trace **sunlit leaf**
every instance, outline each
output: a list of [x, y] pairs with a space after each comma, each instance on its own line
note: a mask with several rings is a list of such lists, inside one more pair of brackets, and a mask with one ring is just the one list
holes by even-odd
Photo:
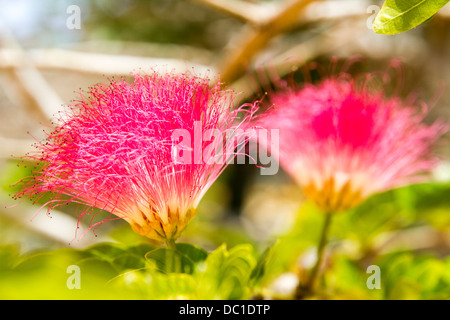
[[208, 255], [208, 253], [203, 249], [197, 246], [191, 244], [185, 243], [177, 243], [176, 245], [177, 251], [178, 251], [190, 259], [192, 262], [197, 263], [206, 259]]
[[388, 292], [386, 298], [392, 300], [416, 300], [420, 299], [420, 291], [421, 289], [419, 284], [409, 279], [405, 278], [402, 278], [393, 283], [392, 282], [392, 286]]
[[252, 271], [250, 278], [251, 279], [252, 287], [257, 287], [263, 284], [265, 278], [269, 278], [270, 276], [267, 271], [270, 270], [270, 266], [273, 262], [274, 251], [279, 243], [278, 240], [276, 243], [266, 249], [259, 258], [255, 267]]
[[199, 294], [203, 299], [241, 299], [245, 297], [249, 294], [249, 283], [251, 272], [256, 264], [256, 260], [254, 256], [253, 248], [248, 245], [240, 245], [233, 247], [229, 252], [224, 244], [217, 249], [209, 254], [202, 267], [197, 269], [196, 276], [198, 280]]
[[10, 270], [13, 268], [17, 261], [19, 256], [19, 250], [16, 246], [12, 245], [2, 245], [4, 246], [0, 246], [0, 272], [4, 270]]
[[136, 255], [144, 257], [146, 253], [150, 251], [155, 249], [155, 246], [151, 245], [147, 243], [140, 243], [140, 244], [129, 246], [126, 251], [129, 253], [136, 254]]
[[407, 31], [423, 23], [429, 19], [445, 5], [449, 0], [386, 0], [376, 18], [373, 25], [373, 28], [376, 33], [386, 34], [391, 35]]
[[382, 274], [384, 292], [387, 299], [450, 299], [450, 288], [447, 277], [447, 262], [430, 255], [423, 255], [415, 256], [410, 252], [398, 252], [382, 258], [379, 262]]
[[100, 243], [92, 246], [85, 250], [87, 252], [94, 256], [95, 256], [101, 259], [107, 260], [109, 261], [122, 254], [126, 252], [122, 247], [116, 244], [112, 243]]
[[171, 274], [166, 276], [159, 275], [155, 275], [153, 279], [153, 286], [154, 290], [152, 294], [152, 298], [155, 299], [176, 300], [183, 299], [191, 299], [195, 298], [196, 285], [196, 281], [191, 275], [185, 274]]
[[80, 268], [81, 272], [86, 275], [90, 275], [91, 277], [95, 277], [101, 281], [106, 282], [116, 276], [117, 272], [113, 265], [109, 262], [99, 258], [93, 257], [92, 258], [88, 258], [78, 261], [76, 265]]
[[143, 256], [139, 256], [131, 253], [125, 253], [114, 258], [111, 263], [112, 263], [113, 267], [120, 272], [121, 271], [133, 269], [139, 269], [145, 267], [146, 263], [146, 261]]
[[194, 269], [194, 262], [185, 255], [179, 252], [172, 249], [164, 248], [159, 248], [146, 253], [145, 257], [149, 262], [153, 262], [158, 270], [163, 273], [192, 273]]

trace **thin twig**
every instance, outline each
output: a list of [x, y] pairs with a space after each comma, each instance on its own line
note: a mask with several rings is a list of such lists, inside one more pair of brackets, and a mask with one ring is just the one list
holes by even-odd
[[258, 5], [251, 3], [241, 1], [237, 0], [192, 0], [199, 3], [200, 3], [218, 10], [225, 13], [246, 23], [249, 23], [255, 25], [259, 25], [264, 22], [266, 16], [268, 18], [269, 11], [262, 5]]
[[[33, 63], [36, 68], [49, 69], [58, 69], [93, 74], [118, 75], [128, 75], [134, 71], [153, 69], [158, 69], [170, 71], [175, 70], [182, 72], [192, 69], [199, 73], [205, 73], [214, 74], [213, 68], [203, 65], [189, 62], [178, 59], [158, 58], [150, 58], [127, 55], [117, 55], [94, 53], [81, 52], [59, 49], [35, 49], [30, 54], [29, 58]], [[7, 69], [20, 67], [23, 64], [20, 53], [15, 50], [10, 50], [4, 49], [0, 51], [0, 68]]]
[[[333, 52], [341, 47], [348, 46], [349, 42], [354, 42], [365, 30], [354, 28], [354, 19], [349, 21], [342, 21], [333, 24], [324, 32], [319, 33], [313, 37], [292, 47], [288, 50], [278, 55], [259, 63], [253, 67], [254, 72], [248, 72], [234, 82], [230, 86], [237, 92], [241, 92], [240, 98], [245, 99], [250, 97], [255, 94], [258, 94], [261, 89], [260, 85], [270, 86], [272, 83], [264, 83], [258, 77], [259, 70], [269, 70], [271, 74], [275, 74], [277, 78], [281, 78], [292, 72], [296, 71], [299, 67], [321, 55]], [[266, 79], [274, 82], [277, 79]]]
[[5, 47], [15, 50], [21, 61], [21, 65], [14, 69], [11, 75], [21, 85], [24, 92], [42, 114], [44, 118], [49, 119], [53, 117], [57, 112], [62, 104], [62, 100], [28, 58], [26, 53], [10, 31], [8, 30], [6, 26], [0, 23], [0, 32], [1, 40]]
[[219, 69], [219, 73], [223, 82], [230, 82], [236, 79], [248, 66], [249, 62], [253, 56], [267, 45], [272, 38], [290, 28], [298, 22], [298, 17], [305, 8], [315, 0], [296, 0], [290, 2], [286, 5], [273, 17], [264, 23], [256, 28], [249, 26], [242, 36], [241, 40], [233, 46], [233, 50], [225, 55], [225, 59]]

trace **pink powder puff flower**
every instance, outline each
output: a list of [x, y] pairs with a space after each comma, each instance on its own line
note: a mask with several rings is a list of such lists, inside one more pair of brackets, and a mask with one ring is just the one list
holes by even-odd
[[[402, 101], [397, 97], [386, 98], [383, 93], [371, 91], [366, 85], [358, 86], [353, 78], [336, 76], [328, 78], [317, 85], [307, 84], [302, 89], [286, 93], [275, 93], [272, 97], [273, 109], [267, 112], [258, 123], [267, 129], [279, 129], [280, 141], [278, 150], [271, 150], [278, 155], [281, 166], [302, 188], [306, 196], [315, 202], [322, 211], [329, 213], [344, 210], [354, 207], [370, 195], [403, 185], [420, 181], [428, 171], [436, 165], [437, 160], [431, 153], [432, 144], [447, 130], [447, 126], [439, 122], [429, 125], [422, 123], [426, 112], [419, 112], [412, 106]], [[261, 139], [262, 146], [267, 143]]]
[[[201, 198], [230, 162], [178, 162], [173, 160], [173, 134], [177, 129], [195, 135], [195, 126], [221, 132], [245, 128], [256, 110], [256, 104], [248, 110], [233, 107], [235, 94], [232, 90], [222, 90], [220, 84], [210, 88], [208, 79], [188, 74], [167, 73], [163, 75], [154, 72], [149, 75], [134, 75], [134, 83], [113, 80], [108, 84], [96, 84], [89, 89], [88, 93], [64, 111], [59, 124], [47, 137], [45, 142], [37, 144], [37, 151], [26, 156], [25, 161], [38, 161], [42, 165], [35, 175], [25, 182], [25, 187], [16, 197], [30, 197], [36, 202], [45, 192], [50, 192], [54, 197], [44, 205], [50, 209], [69, 202], [81, 203], [89, 207], [78, 218], [91, 213], [94, 208], [105, 210], [129, 223], [135, 232], [156, 240], [170, 242], [175, 240], [197, 212], [197, 208]], [[200, 147], [205, 148], [209, 141], [202, 141]]]

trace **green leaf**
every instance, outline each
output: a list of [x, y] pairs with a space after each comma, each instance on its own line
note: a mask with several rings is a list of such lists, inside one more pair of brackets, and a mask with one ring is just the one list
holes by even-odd
[[205, 250], [197, 246], [191, 244], [185, 243], [177, 243], [176, 246], [177, 250], [188, 258], [195, 263], [197, 263], [203, 261], [207, 258], [208, 254]]
[[367, 286], [367, 280], [370, 274], [366, 273], [366, 268], [361, 265], [358, 261], [348, 259], [348, 257], [344, 255], [338, 255], [333, 257], [330, 263], [334, 266], [325, 270], [324, 276], [324, 292], [321, 294], [327, 294], [327, 290], [331, 287], [333, 288], [332, 295], [333, 299], [343, 300], [380, 299], [382, 295], [382, 290], [370, 290]]
[[420, 300], [420, 286], [415, 282], [409, 279], [405, 278], [400, 278], [397, 282], [393, 283], [393, 285], [389, 292], [388, 291], [387, 299], [394, 300]]
[[111, 261], [116, 257], [125, 253], [127, 252], [123, 249], [123, 248], [116, 244], [112, 243], [100, 243], [92, 246], [86, 249], [85, 251], [93, 256], [94, 256], [107, 261]]
[[195, 280], [190, 274], [182, 274], [158, 275], [153, 275], [153, 281], [152, 286], [154, 289], [151, 293], [151, 298], [156, 299], [173, 300], [190, 299], [195, 298], [195, 294], [196, 284]]
[[144, 268], [146, 264], [146, 261], [143, 256], [139, 256], [134, 254], [129, 253], [125, 253], [116, 257], [112, 260], [112, 265], [120, 272], [127, 270]]
[[166, 274], [173, 273], [192, 273], [194, 269], [194, 262], [186, 256], [178, 251], [170, 249], [164, 248], [159, 248], [146, 253], [145, 257], [149, 262], [154, 264], [155, 268], [159, 271]]
[[20, 191], [22, 187], [19, 182], [23, 179], [32, 175], [34, 170], [29, 166], [19, 165], [19, 161], [13, 160], [8, 160], [2, 165], [0, 177], [0, 189], [8, 193], [14, 193]]
[[264, 283], [264, 279], [268, 277], [267, 271], [270, 269], [270, 265], [273, 261], [275, 247], [279, 244], [278, 240], [275, 244], [267, 248], [263, 253], [259, 259], [257, 263], [250, 276], [251, 283], [253, 287], [258, 287]]
[[144, 269], [132, 270], [121, 274], [115, 278], [109, 283], [110, 287], [119, 290], [125, 291], [128, 298], [133, 299], [171, 300], [184, 299], [196, 299], [196, 281], [192, 275], [184, 273], [177, 273], [163, 274], [151, 268], [142, 268]]
[[0, 246], [0, 272], [3, 270], [9, 270], [13, 268], [19, 256], [19, 250], [16, 246], [12, 245], [4, 245]]
[[256, 264], [256, 260], [254, 256], [253, 247], [249, 245], [240, 245], [233, 247], [229, 252], [224, 244], [217, 249], [209, 254], [207, 258], [201, 266], [196, 271], [196, 279], [198, 279], [198, 293], [200, 299], [242, 299], [247, 297], [249, 293], [249, 281], [251, 272]]
[[450, 0], [386, 0], [376, 18], [373, 25], [373, 28], [376, 33], [391, 35], [407, 31], [423, 23], [429, 19], [445, 5]]
[[448, 299], [450, 296], [450, 288], [448, 280], [448, 260], [443, 260], [432, 255], [415, 255], [411, 252], [405, 251], [390, 254], [381, 258], [375, 263], [380, 266], [382, 278], [382, 288], [385, 298], [390, 299]]
[[52, 264], [54, 263], [54, 258], [55, 254], [48, 252], [41, 253], [37, 253], [29, 256], [22, 257], [20, 263], [15, 267], [15, 271], [22, 273], [29, 273], [46, 269], [50, 269]]
[[146, 253], [150, 251], [155, 249], [155, 246], [145, 243], [141, 243], [133, 246], [129, 246], [127, 249], [127, 253], [131, 253], [139, 256], [144, 257]]
[[[0, 298], [18, 299], [85, 299], [114, 297], [118, 297], [116, 292], [106, 288], [106, 284], [109, 280], [117, 275], [117, 271], [113, 267], [110, 262], [93, 256], [82, 250], [77, 250], [64, 248], [47, 252], [42, 252], [24, 255], [19, 258], [20, 262], [16, 264], [13, 268], [4, 272], [0, 272]], [[72, 290], [68, 287], [67, 282], [71, 275], [69, 267], [74, 265], [80, 268], [81, 289]]]
[[102, 259], [93, 257], [78, 261], [76, 265], [80, 268], [83, 276], [85, 279], [88, 275], [90, 278], [94, 278], [98, 281], [104, 283], [116, 276], [117, 276], [117, 272], [111, 263]]

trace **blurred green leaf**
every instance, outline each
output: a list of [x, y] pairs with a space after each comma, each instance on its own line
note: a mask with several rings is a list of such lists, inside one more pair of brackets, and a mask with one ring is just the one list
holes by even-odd
[[427, 224], [434, 228], [438, 232], [450, 229], [450, 216], [448, 213], [450, 209], [450, 198], [446, 195], [450, 194], [450, 185], [447, 183], [423, 183], [400, 188], [374, 195], [355, 208], [344, 213], [336, 215], [333, 219], [332, 226], [332, 235], [339, 239], [354, 240], [358, 243], [362, 250], [370, 250], [374, 240], [382, 233], [401, 230], [420, 224]]
[[184, 274], [171, 274], [166, 276], [154, 275], [153, 280], [153, 285], [155, 290], [155, 296], [159, 299], [194, 299], [195, 297], [196, 285], [195, 278], [190, 275]]
[[115, 257], [111, 262], [113, 267], [120, 272], [127, 271], [125, 270], [130, 270], [144, 268], [146, 265], [146, 261], [143, 256], [139, 256], [135, 254], [131, 253], [125, 253], [123, 254]]
[[195, 299], [197, 286], [194, 278], [191, 274], [179, 273], [164, 274], [160, 273], [153, 268], [142, 268], [144, 269], [132, 270], [121, 274], [112, 280], [109, 284], [110, 287], [125, 291], [129, 298], [134, 299], [152, 299], [156, 300], [179, 299]]
[[365, 299], [363, 300], [372, 299], [380, 299], [382, 295], [381, 290], [373, 289], [369, 289], [367, 286], [367, 280], [370, 275], [366, 271], [358, 261], [352, 260], [343, 255], [337, 255], [332, 258], [332, 267], [327, 269], [324, 276], [324, 285], [325, 295], [327, 291], [333, 294], [327, 298], [334, 299], [347, 299], [354, 300]]
[[391, 35], [407, 31], [423, 23], [429, 19], [445, 5], [449, 0], [386, 0], [376, 18], [373, 25], [373, 28], [376, 33]]
[[[296, 221], [290, 232], [280, 237], [277, 242], [276, 246], [274, 246], [271, 253], [270, 263], [266, 264], [265, 269], [266, 281], [272, 280], [277, 276], [282, 274], [295, 268], [300, 256], [308, 250], [308, 249], [313, 248], [317, 245], [320, 235], [320, 230], [324, 219], [324, 215], [312, 202], [305, 202], [298, 212]], [[334, 221], [331, 225], [331, 232], [335, 228]]]
[[250, 294], [249, 283], [251, 272], [256, 264], [253, 247], [248, 245], [239, 245], [227, 251], [225, 244], [209, 254], [202, 249], [189, 244], [177, 244], [177, 250], [159, 248], [147, 253], [146, 258], [151, 266], [126, 272], [116, 277], [112, 282], [113, 286], [124, 287], [141, 297], [156, 299], [241, 299], [246, 297]]
[[443, 260], [430, 255], [422, 255], [416, 256], [410, 252], [397, 252], [380, 258], [379, 262], [382, 275], [385, 298], [390, 299], [450, 299], [450, 288], [448, 278], [448, 260]]
[[[65, 249], [61, 249], [48, 252], [43, 252], [28, 254], [20, 257], [16, 266], [10, 270], [0, 273], [0, 298], [9, 299], [100, 299], [116, 298], [120, 297], [119, 292], [115, 291], [107, 290], [106, 283], [118, 273], [109, 262], [93, 256], [83, 250]], [[80, 272], [81, 289], [76, 289], [70, 288], [67, 281], [71, 275], [70, 266], [75, 266], [79, 268]]]
[[4, 163], [1, 167], [0, 181], [0, 185], [2, 190], [8, 193], [15, 193], [21, 190], [21, 187], [19, 182], [20, 180], [30, 176], [33, 174], [33, 170], [31, 166], [19, 165], [19, 161], [9, 160]]
[[198, 280], [198, 290], [199, 296], [203, 299], [242, 299], [246, 297], [250, 294], [249, 283], [251, 273], [256, 264], [256, 260], [253, 247], [249, 245], [240, 245], [233, 247], [229, 252], [224, 244], [217, 249], [209, 254], [203, 265], [196, 269], [196, 277]]
[[257, 263], [250, 276], [251, 286], [257, 289], [267, 283], [267, 279], [270, 279], [272, 275], [270, 273], [271, 267], [274, 262], [274, 252], [276, 248], [280, 241], [276, 241], [273, 245], [268, 247], [261, 255], [257, 262]]
[[195, 264], [204, 260], [207, 258], [208, 254], [205, 250], [197, 246], [191, 244], [185, 243], [177, 243], [176, 245], [177, 251], [178, 251], [190, 259]]
[[131, 253], [141, 257], [144, 257], [146, 253], [150, 251], [155, 249], [155, 246], [152, 245], [147, 243], [140, 243], [135, 245], [127, 247], [127, 253]]
[[112, 263], [105, 260], [95, 257], [90, 257], [77, 262], [76, 261], [76, 265], [80, 268], [82, 273], [88, 275], [93, 278], [95, 278], [100, 281], [105, 283], [118, 274]]
[[185, 255], [178, 251], [172, 249], [164, 248], [158, 248], [146, 253], [145, 257], [150, 263], [154, 263], [155, 267], [158, 271], [166, 274], [171, 273], [192, 273], [195, 265], [194, 262]]
[[126, 253], [125, 249], [121, 246], [117, 244], [111, 243], [100, 243], [92, 246], [86, 249], [85, 252], [104, 260], [110, 261], [116, 257], [122, 254]]
[[11, 245], [4, 245], [0, 246], [0, 272], [4, 271], [5, 270], [10, 270], [14, 267], [17, 262], [19, 255], [19, 250], [17, 246]]
[[420, 300], [420, 288], [419, 284], [409, 279], [405, 278], [399, 278], [396, 282], [392, 283], [391, 287], [387, 294], [386, 298], [392, 300]]

